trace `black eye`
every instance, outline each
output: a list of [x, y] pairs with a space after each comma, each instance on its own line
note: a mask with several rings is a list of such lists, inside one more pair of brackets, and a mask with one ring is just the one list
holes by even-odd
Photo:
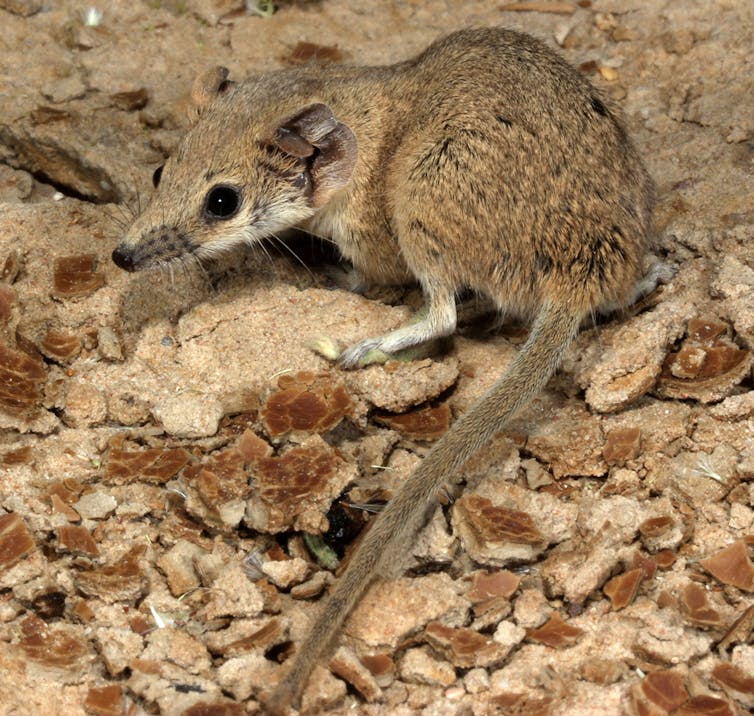
[[241, 204], [241, 195], [240, 190], [235, 187], [226, 185], [218, 185], [210, 189], [206, 197], [204, 210], [205, 216], [215, 219], [227, 219], [236, 214]]
[[157, 188], [160, 182], [162, 174], [164, 168], [164, 164], [156, 168], [152, 176], [152, 182], [154, 187]]

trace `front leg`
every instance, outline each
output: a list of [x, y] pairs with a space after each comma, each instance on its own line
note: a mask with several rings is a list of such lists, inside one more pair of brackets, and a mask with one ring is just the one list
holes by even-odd
[[391, 355], [403, 350], [452, 334], [456, 327], [456, 315], [455, 292], [447, 287], [428, 282], [422, 281], [427, 304], [424, 315], [420, 315], [419, 319], [381, 336], [364, 339], [346, 350], [339, 356], [338, 361], [344, 368], [362, 367], [375, 362], [384, 362], [386, 354]]

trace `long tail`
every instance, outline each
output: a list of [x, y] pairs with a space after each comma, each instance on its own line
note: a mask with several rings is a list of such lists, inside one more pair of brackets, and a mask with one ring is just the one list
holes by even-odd
[[328, 656], [333, 643], [349, 613], [371, 582], [387, 566], [392, 565], [426, 522], [435, 506], [437, 493], [451, 481], [454, 475], [463, 464], [509, 422], [516, 412], [542, 389], [559, 364], [563, 354], [578, 330], [582, 314], [562, 305], [546, 304], [537, 316], [528, 339], [509, 368], [496, 384], [469, 409], [435, 445], [374, 522], [320, 612], [313, 626], [296, 653], [291, 669], [275, 690], [266, 704], [270, 713], [281, 714], [297, 699], [314, 667]]

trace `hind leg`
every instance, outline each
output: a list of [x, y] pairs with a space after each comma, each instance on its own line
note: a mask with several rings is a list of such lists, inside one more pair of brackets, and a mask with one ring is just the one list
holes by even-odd
[[660, 285], [668, 284], [676, 274], [676, 267], [670, 264], [658, 261], [652, 264], [647, 272], [634, 286], [631, 294], [625, 305], [614, 304], [614, 303], [605, 304], [599, 307], [599, 313], [606, 315], [618, 311], [639, 301], [653, 292]]

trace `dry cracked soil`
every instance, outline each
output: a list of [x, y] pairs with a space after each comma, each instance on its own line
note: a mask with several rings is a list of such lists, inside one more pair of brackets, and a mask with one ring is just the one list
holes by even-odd
[[133, 0], [92, 6], [67, 0], [0, 0], [0, 671], [0, 713], [114, 716], [153, 713], [189, 716], [262, 713], [258, 697], [277, 680], [361, 529], [452, 422], [505, 369], [525, 333], [521, 326], [471, 322], [430, 358], [343, 373], [308, 348], [320, 333], [345, 343], [398, 326], [421, 302], [415, 288], [358, 296], [334, 287], [328, 249], [302, 236], [185, 271], [127, 275], [109, 261], [123, 227], [149, 194], [152, 173], [174, 149], [187, 124], [188, 93], [194, 76], [211, 65], [227, 64], [235, 77], [298, 63], [388, 63], [409, 57], [439, 35], [463, 26], [500, 24], [534, 33], [559, 51], [622, 106], [630, 130], [657, 184], [658, 254], [678, 267], [675, 278], [638, 306], [583, 330], [547, 390], [462, 470], [463, 491], [450, 492], [411, 550], [403, 572], [376, 582], [350, 619], [337, 654], [314, 673], [301, 707], [309, 714], [742, 714], [754, 707], [754, 377], [754, 5], [748, 0], [604, 0], [511, 2], [446, 0], [281, 2], [269, 17], [236, 0]]

